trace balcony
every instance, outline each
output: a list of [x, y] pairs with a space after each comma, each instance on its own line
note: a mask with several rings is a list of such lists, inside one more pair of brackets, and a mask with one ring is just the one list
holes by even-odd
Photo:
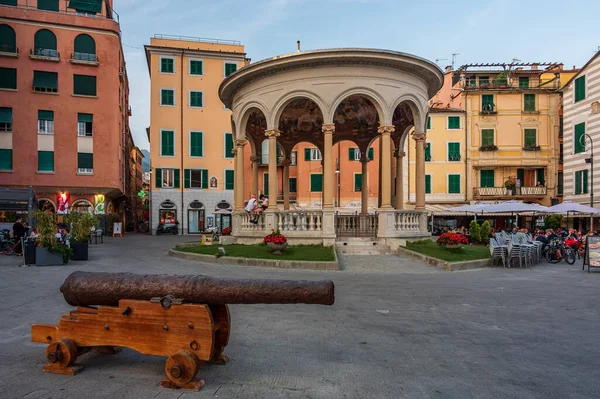
[[479, 147], [479, 151], [482, 152], [490, 152], [497, 151], [498, 149], [498, 147], [494, 144], [490, 144], [492, 145], [486, 145]]
[[523, 151], [540, 151], [541, 149], [542, 148], [538, 145], [528, 145], [530, 146], [524, 146], [523, 149], [522, 147]]
[[60, 54], [57, 50], [53, 49], [41, 48], [34, 48], [30, 50], [30, 58], [33, 59], [51, 61], [56, 62], [60, 62]]
[[556, 78], [548, 79], [533, 79], [533, 76], [527, 84], [523, 84], [523, 82], [519, 82], [518, 78], [510, 78], [506, 80], [480, 81], [478, 83], [477, 79], [471, 79], [467, 78], [465, 81], [465, 91], [486, 91], [495, 90], [493, 91], [502, 90], [510, 91], [519, 90], [548, 90], [553, 91], [560, 88], [560, 80]]
[[461, 157], [460, 153], [449, 153], [448, 156], [448, 161], [453, 162], [457, 162], [461, 161]]
[[71, 54], [70, 62], [74, 64], [78, 64], [91, 65], [95, 66], [99, 65], [99, 62], [97, 57], [96, 54], [83, 53], [79, 52], [75, 52]]
[[533, 187], [524, 186], [522, 187], [516, 187], [512, 188], [502, 187], [474, 187], [474, 197], [494, 197], [498, 198], [515, 197], [543, 197], [547, 195], [547, 187], [543, 186], [531, 186]]
[[[295, 203], [297, 200], [297, 193], [293, 192], [295, 193], [290, 192], [289, 194], [289, 198], [290, 202]], [[283, 193], [279, 193], [281, 194], [278, 194], [277, 201], [278, 203], [282, 203], [284, 202], [284, 198]]]
[[497, 114], [496, 108], [494, 103], [483, 103], [482, 106], [482, 110], [481, 108], [480, 114], [484, 115], [486, 114], [488, 115], [493, 114]]
[[19, 57], [19, 51], [17, 47], [12, 45], [4, 44], [0, 44], [0, 56], [3, 56], [17, 58]]

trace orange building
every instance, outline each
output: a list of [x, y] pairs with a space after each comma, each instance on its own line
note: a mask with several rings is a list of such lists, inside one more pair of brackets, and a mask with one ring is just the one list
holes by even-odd
[[127, 163], [133, 146], [128, 119], [131, 112], [128, 101], [129, 91], [117, 14], [112, 10], [112, 0], [67, 1], [63, 0], [6, 0], [0, 5], [0, 186], [11, 187], [33, 186], [42, 206], [51, 206], [59, 213], [75, 208], [104, 213], [115, 212], [123, 215], [129, 201], [127, 187], [130, 174]]

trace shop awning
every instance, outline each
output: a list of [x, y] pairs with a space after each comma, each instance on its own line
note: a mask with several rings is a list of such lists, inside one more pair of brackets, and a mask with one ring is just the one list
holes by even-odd
[[101, 12], [102, 8], [102, 0], [70, 0], [68, 8], [74, 9], [78, 11], [81, 11], [93, 13], [97, 13]]
[[35, 196], [29, 189], [16, 189], [2, 188], [0, 191], [0, 211], [18, 211], [27, 212], [29, 209], [29, 203], [30, 195], [33, 196], [32, 206], [37, 207]]

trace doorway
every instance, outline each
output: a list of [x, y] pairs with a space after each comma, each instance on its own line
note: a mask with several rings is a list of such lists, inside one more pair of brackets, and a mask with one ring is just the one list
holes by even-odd
[[205, 209], [195, 209], [193, 210], [188, 210], [188, 234], [197, 234], [202, 233], [205, 229]]

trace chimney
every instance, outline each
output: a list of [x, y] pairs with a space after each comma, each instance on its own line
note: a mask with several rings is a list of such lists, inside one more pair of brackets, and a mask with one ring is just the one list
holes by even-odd
[[451, 73], [452, 71], [452, 66], [446, 66], [445, 68], [445, 72], [447, 73]]
[[300, 52], [301, 51], [300, 40], [298, 40], [297, 43], [297, 52]]
[[533, 65], [532, 63], [531, 70], [538, 70], [538, 64], [534, 63]]

